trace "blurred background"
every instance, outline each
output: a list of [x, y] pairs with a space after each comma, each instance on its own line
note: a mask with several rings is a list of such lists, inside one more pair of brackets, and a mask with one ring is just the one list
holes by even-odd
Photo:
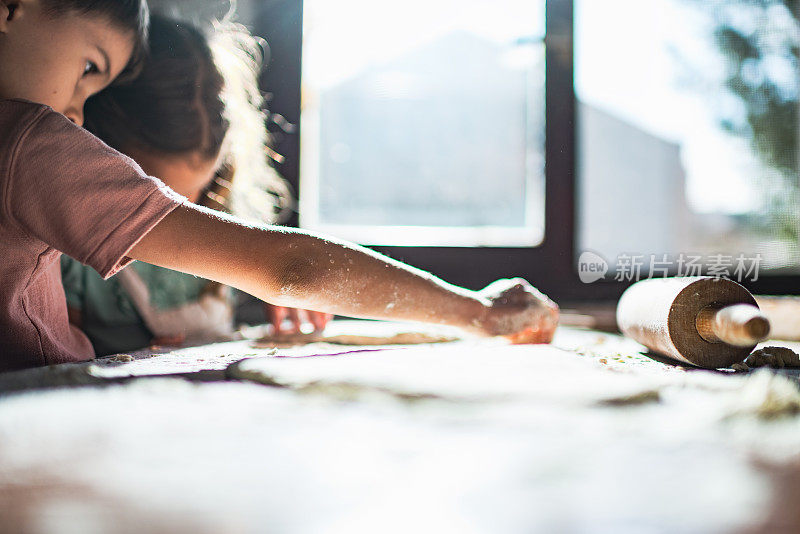
[[[409, 0], [400, 4], [359, 0], [241, 0], [236, 7], [238, 19], [269, 43], [269, 58], [262, 82], [276, 120], [271, 124], [276, 150], [287, 158], [278, 167], [299, 195], [298, 212], [291, 223], [368, 245], [461, 284], [476, 288], [500, 276], [522, 275], [560, 301], [613, 301], [632, 280], [620, 275], [621, 264], [641, 256], [641, 273], [678, 274], [687, 255], [705, 272], [727, 266], [731, 275], [738, 259], [749, 261], [743, 282], [755, 292], [800, 293], [800, 197], [798, 190], [800, 55], [800, 2], [793, 0], [459, 0]], [[228, 2], [152, 2], [156, 8], [178, 10], [199, 20], [226, 13]], [[579, 257], [589, 250], [607, 263], [606, 277], [588, 285], [578, 278]]]

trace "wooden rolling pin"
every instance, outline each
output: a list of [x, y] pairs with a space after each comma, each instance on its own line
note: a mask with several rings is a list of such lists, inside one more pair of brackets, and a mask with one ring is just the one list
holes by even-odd
[[771, 323], [770, 337], [774, 339], [794, 341], [800, 341], [800, 297], [796, 296], [764, 296], [756, 295], [755, 298], [759, 307]]
[[617, 307], [617, 323], [622, 332], [654, 352], [704, 368], [722, 368], [743, 361], [757, 344], [767, 338], [770, 328], [769, 321], [760, 311], [753, 296], [742, 286], [730, 280], [707, 277], [682, 277], [678, 278], [650, 279], [633, 284], [622, 296]]

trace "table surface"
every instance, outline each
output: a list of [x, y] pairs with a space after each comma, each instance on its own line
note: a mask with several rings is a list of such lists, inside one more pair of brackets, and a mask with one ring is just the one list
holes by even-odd
[[[552, 346], [512, 346], [501, 340], [467, 338], [448, 343], [412, 346], [364, 347], [319, 343], [279, 349], [257, 348], [251, 339], [172, 350], [148, 350], [121, 357], [0, 375], [0, 518], [15, 532], [95, 532], [487, 532], [692, 532], [767, 531], [800, 526], [795, 498], [800, 497], [800, 395], [796, 371], [740, 373], [696, 370], [645, 356], [639, 344], [611, 334], [561, 327]], [[390, 334], [422, 327], [378, 322], [335, 321], [331, 333]]]

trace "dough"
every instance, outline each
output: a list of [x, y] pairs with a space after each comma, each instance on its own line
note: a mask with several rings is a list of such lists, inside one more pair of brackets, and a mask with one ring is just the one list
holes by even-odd
[[112, 357], [107, 360], [109, 362], [120, 363], [124, 363], [134, 361], [134, 359], [131, 355], [125, 354], [119, 354]]
[[795, 380], [764, 370], [758, 370], [748, 377], [743, 386], [737, 391], [733, 401], [732, 415], [753, 415], [761, 419], [771, 420], [787, 416], [794, 416], [800, 413], [800, 390]]
[[750, 368], [766, 366], [773, 368], [800, 367], [800, 357], [797, 353], [790, 349], [785, 347], [770, 346], [756, 350], [745, 359], [744, 364]]
[[420, 332], [402, 332], [387, 336], [379, 336], [347, 334], [326, 336], [322, 334], [291, 334], [276, 336], [266, 336], [254, 342], [257, 348], [301, 345], [311, 343], [326, 343], [340, 345], [365, 346], [408, 345], [451, 342], [460, 339], [456, 337]]
[[660, 392], [656, 389], [649, 389], [637, 393], [604, 399], [598, 402], [599, 404], [609, 406], [632, 406], [653, 403], [657, 403], [661, 401], [661, 397]]

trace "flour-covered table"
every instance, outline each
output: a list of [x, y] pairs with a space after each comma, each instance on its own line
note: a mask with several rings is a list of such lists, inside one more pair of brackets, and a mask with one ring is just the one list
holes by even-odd
[[[760, 370], [748, 373], [692, 370], [642, 356], [640, 345], [612, 335], [563, 327], [552, 346], [511, 346], [500, 340], [464, 339], [447, 343], [406, 346], [352, 346], [324, 343], [274, 349], [246, 340], [174, 350], [146, 351], [83, 364], [0, 375], [0, 530], [12, 532], [476, 532], [686, 532], [769, 531], [800, 526], [795, 500], [800, 494], [800, 394], [795, 373]], [[332, 333], [390, 334], [410, 328], [382, 323], [335, 322]]]

